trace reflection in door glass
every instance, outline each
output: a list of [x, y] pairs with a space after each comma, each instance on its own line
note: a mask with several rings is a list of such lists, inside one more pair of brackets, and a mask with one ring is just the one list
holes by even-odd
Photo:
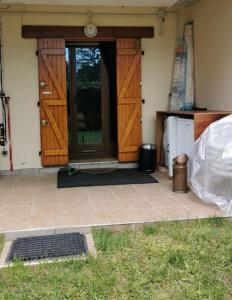
[[76, 61], [76, 79], [75, 107], [77, 115], [77, 141], [79, 145], [84, 144], [102, 144], [102, 133], [101, 110], [101, 53], [99, 47], [79, 47], [75, 49]]
[[[69, 48], [66, 48], [65, 50], [66, 62], [66, 66], [67, 82], [67, 100], [68, 98], [67, 105], [68, 117], [70, 120], [70, 94], [71, 90], [70, 85], [71, 84], [70, 79], [70, 53]], [[71, 132], [69, 127], [68, 133], [69, 137], [68, 140], [69, 146], [70, 148], [70, 144], [71, 140], [70, 136]], [[70, 125], [68, 122], [68, 126]]]

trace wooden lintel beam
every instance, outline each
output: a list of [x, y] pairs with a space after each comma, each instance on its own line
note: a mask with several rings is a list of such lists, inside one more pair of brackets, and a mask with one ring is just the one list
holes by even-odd
[[[44, 26], [22, 25], [22, 38], [63, 38], [71, 40], [72, 39], [77, 40], [75, 39], [82, 40], [91, 40], [84, 35], [84, 27], [78, 26]], [[90, 39], [95, 40], [103, 40], [121, 38], [154, 38], [154, 27], [98, 27], [98, 33], [96, 37]]]

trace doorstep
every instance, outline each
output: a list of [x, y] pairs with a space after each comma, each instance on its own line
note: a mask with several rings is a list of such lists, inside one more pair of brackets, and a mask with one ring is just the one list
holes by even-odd
[[[104, 168], [102, 169], [111, 168], [116, 168], [114, 169], [121, 168], [128, 168], [128, 169], [132, 168], [136, 168], [138, 167], [138, 163], [134, 162], [128, 163], [121, 163], [116, 160], [112, 160], [108, 161], [104, 161], [88, 162], [89, 161], [81, 162], [70, 162], [69, 165], [70, 166], [77, 169], [81, 170], [82, 169], [95, 169]], [[55, 174], [59, 171], [60, 167], [45, 167], [41, 168], [36, 168], [20, 169], [11, 171], [5, 170], [0, 171], [0, 176], [21, 175], [26, 175], [24, 176], [32, 175], [30, 176], [41, 174]]]

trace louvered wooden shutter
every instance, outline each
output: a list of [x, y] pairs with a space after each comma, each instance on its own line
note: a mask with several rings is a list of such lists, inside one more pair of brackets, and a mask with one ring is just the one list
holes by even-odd
[[138, 160], [138, 150], [142, 140], [141, 133], [141, 45], [140, 40], [136, 39], [117, 39], [117, 89], [118, 101], [117, 105], [118, 123], [118, 150], [119, 152], [118, 157], [119, 161], [134, 161]]
[[39, 74], [40, 109], [41, 133], [41, 158], [43, 166], [64, 165], [68, 163], [68, 140], [67, 117], [66, 77], [65, 46], [65, 39], [38, 39]]

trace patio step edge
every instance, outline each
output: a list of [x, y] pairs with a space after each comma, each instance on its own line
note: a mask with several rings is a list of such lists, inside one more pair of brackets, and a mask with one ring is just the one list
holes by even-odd
[[[95, 229], [101, 228], [108, 229], [114, 231], [120, 231], [125, 229], [136, 230], [140, 230], [144, 228], [144, 226], [153, 224], [158, 222], [187, 221], [191, 221], [196, 220], [196, 218], [188, 218], [190, 219], [182, 218], [177, 219], [167, 220], [156, 220], [137, 222], [114, 223], [97, 224], [85, 225], [72, 226], [68, 227], [45, 228], [27, 229], [23, 230], [1, 231], [0, 234], [4, 235], [6, 241], [11, 241], [17, 238], [26, 237], [39, 236], [57, 234], [77, 232], [85, 234], [90, 234], [94, 228]], [[232, 221], [232, 216], [223, 216], [226, 220]], [[198, 219], [206, 219], [206, 217], [199, 218]]]

